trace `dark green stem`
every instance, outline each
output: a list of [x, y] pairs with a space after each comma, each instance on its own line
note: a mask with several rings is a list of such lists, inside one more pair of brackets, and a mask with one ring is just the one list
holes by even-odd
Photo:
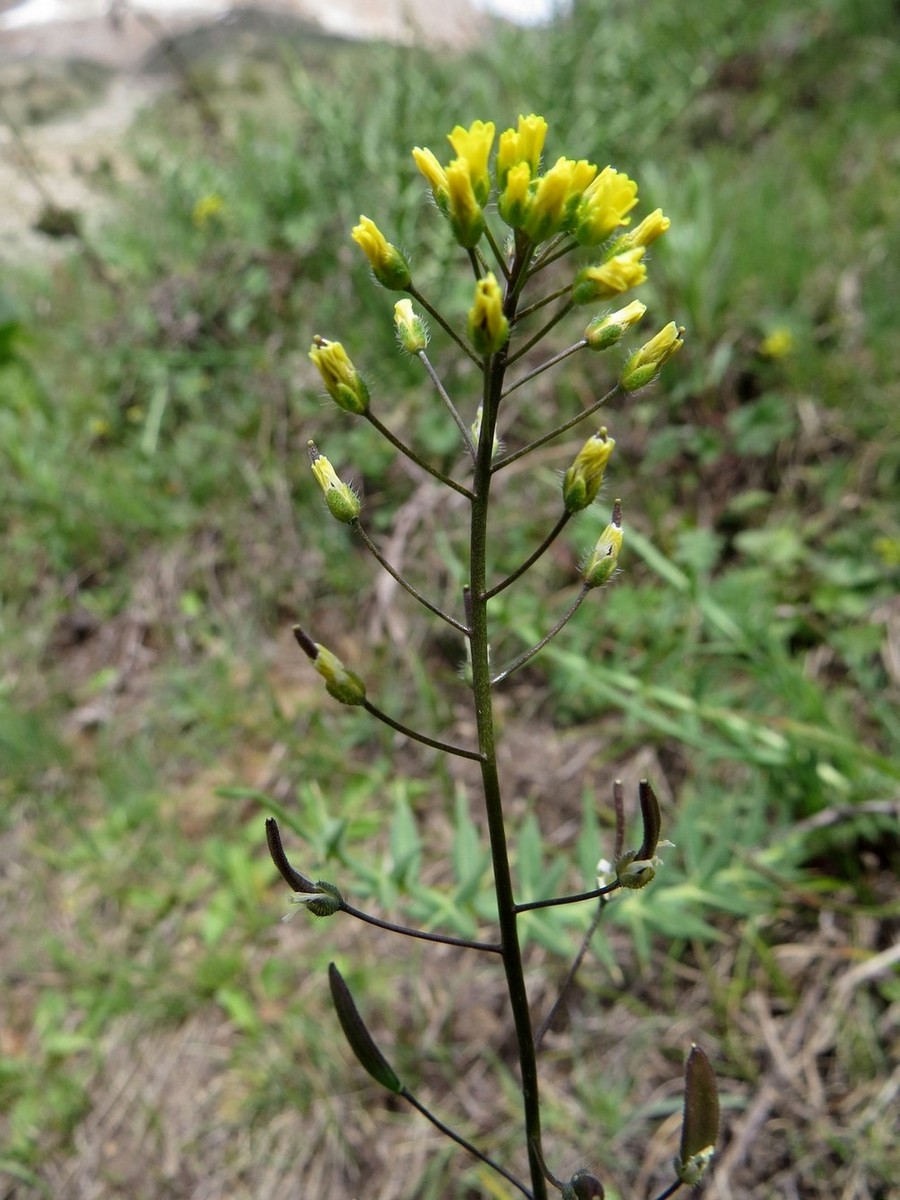
[[515, 906], [518, 913], [539, 909], [582, 902], [586, 900], [604, 897], [619, 889], [621, 885], [616, 880], [610, 884], [581, 893], [522, 903]]
[[528, 570], [545, 552], [561, 532], [570, 519], [572, 515], [568, 510], [564, 510], [560, 518], [539, 546], [519, 567], [503, 580], [485, 593], [485, 599], [489, 600], [504, 590]]
[[409, 594], [430, 611], [463, 634], [468, 634], [467, 627], [461, 622], [445, 612], [431, 602], [405, 579], [381, 553], [356, 518], [351, 523], [352, 528], [356, 531], [372, 554], [382, 566]]
[[490, 1167], [523, 1193], [530, 1200], [535, 1200], [530, 1191], [514, 1176], [503, 1167], [479, 1150], [470, 1142], [438, 1118], [404, 1086], [399, 1094], [444, 1135]]
[[511, 357], [510, 362], [515, 362], [525, 354], [535, 345], [543, 339], [550, 330], [570, 312], [574, 305], [572, 301], [568, 300], [562, 305], [544, 326], [523, 345], [517, 349], [516, 353]]
[[460, 432], [467, 450], [474, 461], [475, 449], [470, 431], [461, 417], [425, 353], [421, 350], [417, 356], [421, 362]]
[[432, 738], [397, 721], [386, 714], [367, 699], [362, 701], [362, 707], [374, 717], [392, 729], [412, 739], [430, 747], [447, 753], [477, 761], [482, 761], [482, 754], [477, 751], [473, 751]]
[[[541, 1131], [538, 1078], [527, 992], [525, 983], [498, 770], [493, 720], [492, 685], [488, 648], [488, 622], [486, 584], [487, 531], [491, 477], [491, 454], [506, 363], [505, 351], [500, 351], [485, 362], [485, 383], [481, 434], [475, 466], [470, 535], [470, 579], [469, 596], [472, 681], [484, 796], [487, 817], [504, 966], [518, 1049], [526, 1136], [534, 1200], [547, 1200], [547, 1187], [540, 1161]], [[516, 287], [524, 267], [513, 262], [505, 307], [508, 320], [514, 316]]]
[[406, 289], [409, 293], [445, 331], [473, 363], [480, 367], [482, 362], [479, 357], [456, 332], [444, 318], [412, 284]]
[[534, 1040], [536, 1050], [540, 1050], [545, 1035], [551, 1026], [557, 1014], [574, 982], [586, 954], [592, 938], [598, 927], [605, 908], [605, 901], [601, 898], [596, 911], [554, 1002], [536, 1031]]
[[379, 432], [388, 441], [399, 451], [423, 470], [440, 482], [468, 498], [472, 499], [472, 492], [466, 487], [431, 465], [389, 430], [371, 411], [367, 411], [364, 416]]
[[615, 397], [619, 390], [618, 384], [612, 389], [582, 412], [539, 438], [495, 463], [493, 468], [494, 472], [498, 471], [524, 456], [578, 424]]
[[558, 364], [587, 345], [587, 341], [582, 339], [544, 362], [523, 376], [507, 387], [504, 393], [504, 399], [520, 387], [529, 382], [540, 374]]
[[584, 584], [575, 600], [563, 616], [551, 630], [535, 645], [520, 655], [501, 672], [492, 678], [492, 683], [497, 684], [503, 681], [537, 655], [564, 627], [575, 613], [585, 598], [590, 588]]
[[491, 953], [502, 953], [502, 948], [499, 943], [480, 942], [475, 940], [439, 934], [393, 923], [374, 916], [343, 901], [341, 901], [340, 911], [384, 930], [423, 940]]

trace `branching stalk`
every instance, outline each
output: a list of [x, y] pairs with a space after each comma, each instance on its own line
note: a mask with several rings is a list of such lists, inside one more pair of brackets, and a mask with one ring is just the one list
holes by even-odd
[[364, 416], [379, 432], [389, 442], [406, 457], [435, 479], [471, 500], [473, 495], [468, 488], [454, 480], [436, 468], [390, 431], [371, 411], [367, 411]]
[[356, 518], [351, 522], [351, 526], [361, 538], [369, 551], [398, 584], [422, 605], [445, 622], [456, 629], [464, 635], [468, 633], [467, 627], [463, 623], [441, 609], [430, 601], [401, 575], [382, 554]]
[[563, 616], [551, 630], [534, 646], [519, 656], [501, 672], [494, 677], [491, 682], [495, 685], [501, 683], [535, 656], [564, 628], [580, 606], [590, 589], [587, 585], [583, 585], [575, 600]]
[[566, 526], [572, 515], [568, 510], [564, 510], [557, 522], [539, 546], [519, 567], [503, 580], [485, 593], [485, 599], [489, 600], [503, 591], [525, 573], [548, 549]]
[[461, 417], [424, 351], [420, 351], [417, 356], [420, 360], [460, 432], [469, 455], [474, 461], [475, 455], [475, 448], [469, 428]]
[[369, 700], [364, 699], [361, 706], [373, 716], [387, 726], [404, 735], [427, 746], [456, 756], [470, 759], [476, 761], [482, 761], [482, 754], [477, 751], [473, 751], [432, 738], [416, 730], [397, 721], [383, 712]]
[[546, 443], [572, 428], [591, 415], [608, 402], [617, 396], [620, 390], [618, 384], [603, 396], [579, 414], [555, 428], [551, 431], [516, 451], [497, 461], [493, 467], [494, 472], [498, 471], [530, 453]]

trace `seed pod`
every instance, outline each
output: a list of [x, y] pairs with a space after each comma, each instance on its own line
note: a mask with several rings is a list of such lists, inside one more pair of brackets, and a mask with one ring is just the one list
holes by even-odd
[[344, 1033], [353, 1052], [360, 1063], [369, 1074], [388, 1091], [397, 1094], [403, 1091], [403, 1086], [393, 1069], [381, 1053], [364, 1024], [349, 990], [335, 964], [331, 963], [329, 967], [329, 981], [333, 1002]]
[[679, 1155], [675, 1159], [675, 1171], [680, 1182], [688, 1186], [695, 1186], [701, 1181], [714, 1154], [719, 1128], [719, 1101], [714, 1071], [704, 1051], [694, 1044], [686, 1062], [683, 1123]]

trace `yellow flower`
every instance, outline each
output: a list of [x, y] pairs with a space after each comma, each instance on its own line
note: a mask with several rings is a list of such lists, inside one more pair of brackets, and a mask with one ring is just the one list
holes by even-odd
[[646, 250], [642, 247], [637, 247], [611, 258], [602, 264], [586, 268], [577, 274], [573, 286], [573, 299], [576, 304], [587, 304], [599, 299], [610, 298], [644, 282], [647, 272], [642, 260]]
[[635, 299], [623, 308], [592, 321], [585, 330], [584, 336], [589, 348], [596, 351], [606, 349], [617, 343], [628, 329], [642, 318], [646, 311], [646, 305]]
[[323, 492], [327, 506], [334, 517], [343, 523], [350, 524], [359, 516], [361, 505], [358, 497], [351, 488], [340, 480], [328, 459], [319, 452], [314, 442], [310, 440], [307, 444], [313, 473]]
[[353, 228], [351, 236], [366, 254], [376, 279], [389, 290], [404, 290], [409, 286], [411, 279], [408, 263], [403, 255], [395, 246], [388, 242], [375, 223], [367, 217], [361, 215], [358, 224]]
[[412, 151], [413, 158], [418, 168], [429, 184], [440, 208], [446, 209], [448, 190], [448, 182], [446, 172], [431, 150], [425, 148], [415, 147]]
[[759, 349], [763, 356], [774, 359], [784, 358], [792, 353], [794, 346], [794, 337], [790, 330], [783, 326], [780, 326], [772, 329], [760, 344]]
[[530, 167], [527, 163], [521, 162], [512, 167], [507, 174], [505, 188], [498, 200], [498, 210], [502, 219], [512, 228], [521, 228], [525, 223], [530, 202], [529, 188], [531, 177]]
[[423, 319], [414, 312], [411, 299], [404, 299], [397, 302], [394, 307], [394, 322], [398, 338], [404, 350], [411, 354], [417, 354], [424, 350], [427, 345], [428, 337], [427, 330]]
[[447, 137], [457, 156], [467, 162], [474, 193], [479, 204], [483, 205], [489, 197], [491, 186], [488, 162], [496, 128], [492, 122], [487, 123], [477, 120], [467, 129], [457, 125]]
[[225, 209], [225, 203], [223, 197], [216, 193], [208, 193], [197, 199], [192, 211], [192, 221], [196, 228], [202, 229], [224, 215]]
[[538, 180], [523, 227], [533, 240], [542, 241], [566, 227], [571, 210], [595, 175], [597, 167], [583, 160], [575, 161], [561, 157], [547, 173]]
[[501, 290], [493, 274], [488, 274], [477, 282], [476, 287], [474, 304], [468, 315], [468, 332], [474, 349], [480, 354], [488, 354], [496, 352], [506, 344], [509, 334], [509, 325], [502, 309], [503, 299]]
[[624, 391], [634, 391], [647, 385], [657, 377], [663, 365], [683, 347], [684, 327], [678, 327], [674, 322], [670, 322], [648, 342], [632, 355], [624, 366], [619, 382]]
[[544, 118], [532, 114], [526, 117], [519, 115], [517, 130], [509, 129], [499, 136], [496, 170], [498, 186], [502, 189], [506, 186], [507, 176], [510, 170], [519, 163], [527, 163], [532, 178], [537, 175], [545, 138], [548, 126]]
[[568, 512], [575, 513], [589, 506], [596, 497], [602, 482], [608, 462], [615, 447], [615, 439], [608, 436], [607, 429], [603, 427], [586, 441], [566, 472], [562, 486], [564, 503]]
[[448, 190], [448, 208], [452, 230], [458, 242], [465, 248], [473, 248], [478, 242], [484, 230], [484, 215], [475, 195], [467, 161], [458, 157], [447, 168], [446, 175]]
[[623, 235], [616, 243], [614, 249], [618, 252], [639, 246], [648, 247], [670, 228], [671, 222], [669, 218], [664, 216], [661, 209], [657, 208], [640, 222], [636, 227]]
[[627, 215], [637, 202], [637, 184], [627, 176], [619, 173], [610, 166], [606, 166], [586, 189], [579, 205], [575, 221], [575, 237], [581, 244], [589, 245], [601, 243], [620, 225], [628, 223]]
[[367, 387], [340, 343], [331, 341], [315, 335], [309, 357], [321, 374], [327, 392], [340, 408], [356, 415], [363, 415], [369, 408], [369, 395]]

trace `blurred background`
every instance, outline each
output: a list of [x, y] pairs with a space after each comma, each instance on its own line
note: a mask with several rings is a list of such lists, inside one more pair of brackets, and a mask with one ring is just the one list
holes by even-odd
[[[896, 304], [900, 242], [900, 12], [891, 0], [714, 0], [685, 12], [665, 1], [578, 0], [511, 23], [473, 3], [26, 3], [0, 6], [0, 1198], [70, 1200], [331, 1197], [448, 1200], [513, 1194], [378, 1091], [349, 1056], [328, 998], [324, 969], [336, 959], [388, 1058], [440, 1115], [512, 1166], [522, 1162], [513, 1049], [496, 965], [446, 947], [414, 946], [345, 919], [280, 921], [288, 896], [264, 850], [264, 816], [278, 815], [292, 861], [377, 913], [470, 934], [490, 930], [490, 884], [474, 775], [330, 702], [289, 635], [297, 620], [362, 673], [381, 708], [457, 741], [471, 734], [458, 642], [429, 622], [323, 508], [305, 456], [309, 437], [363, 490], [368, 532], [438, 602], [456, 612], [464, 566], [458, 509], [375, 435], [327, 403], [306, 353], [314, 333], [341, 340], [370, 382], [376, 414], [447, 470], [458, 464], [455, 432], [418, 369], [396, 352], [390, 295], [374, 286], [348, 231], [364, 212], [410, 255], [418, 288], [457, 320], [469, 306], [469, 277], [409, 156], [415, 144], [445, 156], [447, 130], [481, 117], [505, 128], [530, 111], [549, 119], [548, 153], [612, 164], [640, 182], [640, 216], [661, 205], [673, 226], [653, 250], [644, 334], [673, 319], [687, 328], [685, 349], [655, 386], [602, 415], [617, 441], [606, 497], [622, 496], [627, 531], [622, 574], [498, 695], [504, 779], [521, 897], [591, 887], [598, 857], [612, 851], [611, 780], [653, 780], [672, 848], [652, 888], [610, 904], [542, 1054], [547, 1158], [560, 1176], [589, 1165], [615, 1198], [655, 1197], [669, 1181], [679, 1133], [683, 1057], [693, 1039], [708, 1051], [719, 1075], [725, 1133], [707, 1197], [886, 1200], [900, 1172], [894, 1118], [898, 1085], [898, 694], [900, 690], [900, 434]], [[497, 663], [511, 659], [554, 623], [577, 588], [578, 562], [609, 516], [604, 497], [527, 577], [495, 600]], [[495, 521], [498, 577], [527, 556], [559, 514], [559, 475], [598, 420], [555, 441], [507, 472]], [[512, 450], [606, 391], [623, 355], [576, 357], [512, 397], [501, 433]], [[548, 1011], [593, 912], [574, 905], [523, 920], [535, 1015]], [[461, 409], [475, 416], [475, 376], [438, 329], [430, 353]], [[553, 329], [550, 352], [581, 336], [584, 313]]]

